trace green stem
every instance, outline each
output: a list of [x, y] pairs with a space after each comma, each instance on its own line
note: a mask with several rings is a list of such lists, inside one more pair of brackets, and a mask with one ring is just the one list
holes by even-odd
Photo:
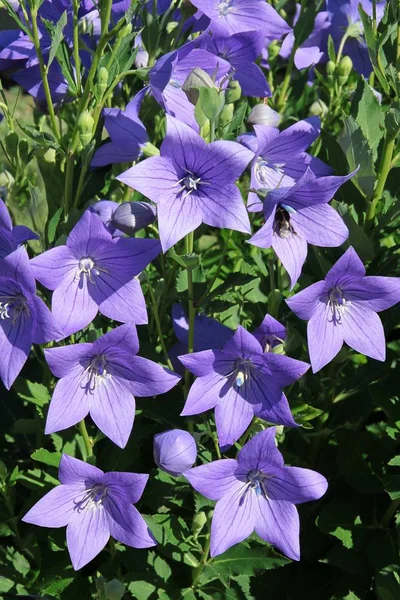
[[149, 278], [147, 273], [143, 272], [147, 285], [152, 305], [153, 313], [156, 325], [157, 332], [162, 348], [166, 363], [169, 369], [172, 371], [174, 370], [173, 366], [169, 357], [165, 342], [163, 335], [159, 314], [157, 300]]
[[[194, 350], [194, 334], [196, 310], [194, 302], [194, 295], [193, 276], [192, 267], [187, 267], [188, 289], [189, 322], [188, 341], [188, 353], [192, 353]], [[194, 232], [190, 232], [185, 239], [185, 254], [192, 254], [194, 246]], [[186, 369], [184, 382], [185, 398], [187, 398], [190, 386], [191, 375], [189, 371]]]
[[384, 191], [386, 182], [391, 168], [392, 160], [397, 136], [392, 136], [388, 135], [385, 140], [382, 156], [379, 168], [377, 185], [367, 211], [365, 221], [365, 228], [368, 229], [372, 224], [374, 220], [377, 206], [381, 198]]
[[192, 588], [196, 588], [199, 582], [203, 570], [207, 563], [209, 555], [211, 539], [211, 533], [209, 532], [206, 537], [205, 543], [202, 555], [199, 563], [197, 567], [193, 570], [192, 584]]
[[44, 62], [43, 56], [40, 45], [39, 34], [37, 22], [37, 8], [31, 8], [32, 28], [32, 40], [37, 54], [43, 87], [49, 113], [52, 130], [58, 143], [61, 145], [61, 136], [59, 132], [55, 114], [47, 74], [47, 66]]
[[79, 95], [81, 91], [81, 64], [79, 50], [79, 35], [78, 24], [79, 20], [78, 15], [80, 0], [74, 0], [73, 3], [73, 53], [75, 65], [76, 81], [78, 93]]
[[198, 307], [202, 305], [204, 301], [210, 293], [212, 289], [214, 284], [218, 277], [222, 266], [223, 265], [228, 248], [230, 239], [232, 234], [232, 230], [230, 230], [228, 235], [225, 241], [222, 253], [218, 263], [216, 271], [213, 276], [210, 283], [207, 287], [206, 291], [202, 295], [195, 303], [195, 307]]
[[79, 430], [81, 434], [84, 441], [87, 454], [87, 457], [93, 456], [93, 444], [91, 438], [90, 439], [86, 426], [84, 418], [83, 420], [79, 422]]
[[296, 45], [294, 45], [290, 56], [285, 75], [279, 95], [276, 108], [277, 108], [278, 112], [281, 112], [285, 104], [288, 90], [290, 84], [291, 76], [294, 64], [294, 60], [296, 49], [297, 51]]
[[348, 32], [345, 32], [340, 42], [340, 43], [336, 57], [336, 61], [335, 62], [336, 66], [338, 66], [340, 59], [341, 59], [345, 44], [349, 36]]
[[268, 262], [268, 268], [270, 283], [270, 287], [272, 293], [276, 288], [275, 278], [274, 267], [274, 261], [273, 259], [269, 259]]
[[215, 141], [216, 125], [215, 120], [210, 120], [210, 143], [214, 142]]

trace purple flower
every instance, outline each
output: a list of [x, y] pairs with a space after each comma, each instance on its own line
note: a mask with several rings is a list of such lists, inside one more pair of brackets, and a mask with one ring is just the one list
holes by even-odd
[[239, 81], [244, 96], [265, 97], [271, 96], [271, 92], [264, 75], [260, 68], [254, 63], [260, 55], [264, 44], [265, 37], [263, 31], [248, 31], [250, 32], [236, 34], [231, 36], [223, 35], [208, 35], [201, 38], [201, 42], [203, 46], [207, 50], [213, 54], [229, 62], [233, 69], [233, 79]]
[[338, 247], [348, 238], [348, 229], [339, 214], [328, 204], [340, 186], [350, 179], [354, 173], [342, 177], [332, 176], [318, 178], [308, 169], [298, 182], [292, 187], [279, 188], [269, 193], [264, 202], [264, 211], [266, 222], [258, 232], [249, 240], [250, 244], [263, 248], [268, 248], [272, 246], [290, 276], [292, 289], [299, 277], [307, 255], [307, 243], [323, 247]]
[[161, 146], [160, 156], [148, 158], [120, 175], [117, 179], [142, 193], [157, 204], [158, 222], [161, 243], [164, 253], [186, 235], [204, 223], [212, 227], [229, 228], [246, 233], [250, 233], [250, 223], [240, 192], [235, 183], [254, 154], [235, 142], [219, 141], [208, 144], [188, 126], [167, 114], [167, 134]]
[[192, 4], [211, 19], [211, 28], [213, 32], [228, 35], [250, 31], [262, 30], [265, 36], [271, 39], [280, 39], [284, 34], [289, 32], [290, 28], [287, 24], [272, 7], [264, 0], [192, 0]]
[[160, 250], [159, 242], [152, 239], [131, 239], [123, 238], [113, 241], [112, 237], [106, 230], [100, 218], [90, 211], [86, 211], [68, 236], [66, 245], [55, 247], [32, 259], [31, 263], [35, 278], [47, 288], [54, 291], [52, 299], [52, 311], [57, 322], [63, 330], [65, 337], [87, 326], [99, 312], [109, 318], [120, 322], [147, 323], [147, 312], [139, 281], [135, 278], [158, 254]]
[[120, 237], [124, 234], [120, 231], [118, 231], [112, 221], [113, 215], [120, 205], [116, 202], [103, 199], [99, 201], [94, 204], [89, 206], [88, 210], [98, 215], [102, 221], [107, 231], [114, 237]]
[[25, 248], [20, 247], [0, 261], [0, 377], [8, 390], [17, 377], [28, 357], [32, 344], [41, 344], [60, 339], [63, 335], [50, 311], [44, 303], [36, 294], [36, 286]]
[[[333, 171], [331, 167], [306, 152], [307, 148], [315, 141], [320, 134], [320, 119], [316, 117], [312, 117], [300, 121], [281, 132], [276, 128], [263, 125], [254, 125], [255, 134], [245, 134], [240, 137], [240, 141], [252, 150], [256, 154], [251, 166], [251, 188], [256, 190], [261, 189], [272, 190], [278, 187], [291, 187], [310, 167], [316, 176], [330, 175]], [[262, 204], [256, 193], [250, 193], [248, 199], [248, 208], [250, 212], [262, 211]]]
[[112, 220], [113, 225], [125, 234], [132, 235], [136, 232], [153, 223], [156, 217], [156, 211], [155, 206], [149, 203], [136, 201], [138, 202], [128, 202], [120, 204], [114, 213]]
[[179, 357], [184, 366], [197, 377], [190, 390], [181, 416], [195, 415], [215, 407], [215, 417], [220, 446], [225, 447], [234, 444], [249, 425], [254, 415], [273, 423], [291, 426], [296, 426], [290, 411], [288, 401], [281, 388], [292, 384], [309, 369], [309, 364], [284, 356], [268, 352], [264, 353], [260, 343], [254, 336], [240, 326], [234, 336], [223, 346], [222, 350], [217, 349], [188, 354]]
[[154, 459], [157, 466], [173, 476], [178, 476], [190, 469], [196, 460], [197, 452], [196, 442], [191, 434], [185, 430], [174, 429], [158, 434], [154, 436]]
[[231, 69], [231, 65], [221, 58], [216, 56], [205, 50], [194, 48], [193, 42], [182, 46], [179, 50], [166, 54], [159, 59], [149, 73], [150, 88], [153, 96], [159, 104], [168, 114], [177, 118], [199, 132], [199, 126], [195, 118], [195, 107], [189, 101], [182, 87], [189, 74], [197, 67], [201, 68], [214, 78], [217, 84], [225, 77]]
[[260, 432], [247, 442], [238, 455], [236, 459], [223, 459], [193, 468], [184, 474], [192, 486], [205, 497], [217, 501], [214, 511], [211, 528], [211, 556], [215, 557], [250, 536], [254, 531], [264, 540], [273, 545], [292, 560], [300, 560], [299, 530], [299, 516], [295, 505], [321, 498], [325, 493], [328, 485], [325, 477], [314, 471], [297, 467], [285, 466], [282, 455], [275, 445], [275, 427]]
[[[324, 61], [326, 57], [325, 49], [327, 44], [327, 30], [330, 26], [329, 16], [326, 11], [321, 11], [315, 16], [314, 28], [311, 34], [295, 52], [294, 63], [298, 70], [310, 67]], [[283, 58], [288, 59], [292, 51], [294, 43], [294, 33], [292, 30], [286, 37], [283, 42], [279, 53]], [[294, 26], [297, 22], [301, 13], [301, 8], [299, 4], [296, 4], [296, 14], [294, 20]]]
[[136, 473], [116, 472], [105, 473], [96, 467], [63, 453], [59, 468], [59, 479], [62, 484], [52, 489], [31, 508], [22, 520], [42, 527], [57, 528], [67, 526], [67, 545], [74, 570], [82, 568], [97, 556], [105, 546], [111, 536], [123, 544], [136, 548], [146, 548], [156, 545], [156, 541], [142, 516], [132, 504], [138, 502], [142, 495], [149, 475]]
[[127, 105], [125, 110], [111, 108], [103, 110], [105, 117], [105, 127], [110, 135], [111, 141], [106, 143], [97, 150], [91, 164], [92, 167], [98, 167], [114, 163], [131, 162], [136, 161], [141, 152], [141, 148], [145, 145], [148, 140], [148, 136], [145, 127], [139, 118], [139, 112], [142, 101], [146, 93], [145, 89], [139, 92]]
[[[363, 26], [358, 10], [360, 4], [366, 13], [372, 17], [373, 3], [371, 0], [327, 0], [326, 4], [331, 26], [327, 32], [332, 36], [337, 50], [344, 35], [348, 33], [349, 35], [344, 45], [343, 54], [349, 56], [352, 60], [355, 69], [362, 75], [367, 78], [373, 69], [369, 58], [367, 46], [363, 36], [364, 31]], [[379, 23], [383, 15], [386, 3], [385, 1], [376, 2], [376, 7], [377, 23]]]
[[0, 198], [0, 259], [5, 257], [15, 250], [26, 241], [40, 238], [32, 230], [25, 226], [21, 225], [13, 226], [9, 212], [3, 200]]
[[267, 314], [260, 325], [253, 332], [253, 336], [259, 341], [265, 353], [271, 351], [277, 346], [284, 343], [286, 336], [286, 329], [284, 326], [271, 316]]
[[385, 337], [381, 320], [376, 313], [391, 307], [400, 301], [400, 277], [365, 276], [365, 269], [355, 250], [351, 246], [328, 272], [325, 280], [317, 282], [287, 300], [289, 306], [298, 317], [308, 321], [307, 332], [309, 353], [313, 372], [317, 372], [336, 356], [345, 342], [357, 352], [381, 361], [385, 361]]
[[71, 427], [90, 414], [94, 422], [104, 434], [120, 447], [125, 447], [132, 429], [135, 415], [135, 396], [151, 396], [165, 393], [177, 384], [180, 377], [150, 360], [137, 356], [139, 345], [135, 325], [125, 324], [109, 332], [92, 343], [85, 343], [54, 348], [45, 350], [45, 357], [53, 374], [60, 379], [54, 391], [46, 421], [46, 433], [52, 433]]

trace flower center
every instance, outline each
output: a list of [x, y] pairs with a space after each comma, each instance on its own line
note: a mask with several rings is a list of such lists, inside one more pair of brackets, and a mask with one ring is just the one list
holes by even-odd
[[235, 369], [233, 373], [234, 377], [234, 384], [238, 388], [240, 388], [249, 380], [253, 366], [251, 360], [247, 359], [241, 359], [235, 364]]
[[227, 15], [228, 12], [232, 10], [232, 6], [233, 0], [223, 0], [223, 1], [219, 3], [218, 7], [219, 11], [219, 16], [220, 18]]
[[345, 299], [342, 291], [339, 287], [335, 286], [329, 291], [328, 298], [328, 304], [331, 310], [332, 316], [331, 321], [335, 324], [341, 324], [342, 318], [343, 313], [351, 303], [350, 301]]
[[[279, 186], [282, 180], [285, 175], [283, 168], [285, 167], [285, 163], [277, 163], [271, 164], [266, 161], [263, 157], [259, 156], [256, 161], [255, 168], [255, 175], [260, 184], [269, 189], [275, 188]], [[277, 177], [281, 179], [277, 183]]]
[[75, 280], [79, 279], [82, 283], [82, 278], [85, 277], [92, 284], [96, 283], [93, 276], [98, 276], [102, 272], [107, 273], [108, 271], [96, 265], [93, 259], [89, 257], [83, 257], [79, 262], [78, 268], [75, 274]]
[[87, 377], [87, 381], [83, 387], [86, 388], [87, 393], [93, 394], [94, 390], [106, 380], [112, 377], [110, 373], [106, 370], [107, 362], [105, 355], [98, 355], [93, 358], [90, 363], [88, 367], [86, 368], [84, 378]]
[[177, 194], [184, 192], [181, 199], [184, 200], [194, 192], [192, 191], [197, 191], [199, 185], [210, 185], [209, 183], [201, 181], [201, 177], [196, 177], [191, 171], [187, 171], [188, 174], [179, 180], [175, 185], [176, 186], [181, 185], [177, 192]]
[[3, 320], [12, 318], [12, 325], [14, 325], [22, 313], [25, 312], [29, 315], [29, 309], [28, 302], [26, 298], [23, 294], [17, 294], [14, 296], [0, 296], [0, 319]]
[[268, 501], [268, 495], [266, 489], [265, 483], [267, 480], [272, 478], [272, 476], [264, 474], [261, 470], [252, 470], [247, 474], [247, 478], [249, 489], [254, 490], [257, 496], [263, 495]]
[[100, 484], [95, 484], [92, 488], [88, 489], [82, 499], [78, 501], [75, 501], [76, 508], [78, 512], [88, 509], [103, 509], [103, 500], [107, 494], [107, 486]]
[[264, 352], [269, 352], [276, 346], [280, 344], [284, 344], [284, 340], [280, 338], [274, 334], [270, 333], [272, 334], [266, 334], [260, 341], [261, 344], [264, 350]]

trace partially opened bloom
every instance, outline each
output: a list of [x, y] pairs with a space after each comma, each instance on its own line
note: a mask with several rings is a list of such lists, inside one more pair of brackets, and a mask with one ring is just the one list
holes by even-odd
[[275, 445], [275, 428], [269, 428], [257, 434], [243, 446], [236, 459], [223, 459], [193, 468], [184, 474], [192, 486], [205, 497], [217, 501], [214, 511], [211, 528], [211, 556], [215, 557], [250, 536], [254, 531], [264, 540], [273, 545], [284, 554], [294, 560], [300, 560], [299, 532], [300, 528], [298, 511], [294, 505], [318, 499], [324, 495], [328, 485], [325, 477], [315, 471], [297, 467], [285, 466], [282, 455]]
[[13, 226], [9, 212], [3, 200], [0, 198], [0, 260], [18, 248], [22, 244], [28, 240], [39, 239], [39, 236], [26, 226], [20, 225]]
[[307, 244], [324, 247], [333, 247], [340, 246], [348, 237], [348, 230], [340, 215], [327, 203], [332, 199], [338, 188], [353, 176], [354, 172], [346, 176], [330, 176], [318, 178], [309, 169], [293, 187], [282, 187], [268, 193], [264, 201], [264, 211], [266, 222], [258, 232], [249, 240], [250, 244], [263, 248], [268, 248], [272, 246], [290, 276], [292, 289], [299, 277], [307, 255]]
[[340, 350], [344, 342], [358, 352], [377, 360], [384, 361], [386, 353], [384, 332], [382, 323], [377, 313], [394, 305], [400, 301], [400, 277], [367, 276], [364, 266], [354, 249], [350, 247], [328, 272], [325, 280], [317, 282], [287, 300], [289, 306], [298, 317], [308, 321], [307, 332], [309, 353], [313, 372], [317, 372], [334, 358]]
[[173, 429], [154, 436], [153, 449], [154, 460], [159, 467], [168, 473], [174, 476], [178, 476], [191, 468], [196, 460], [197, 452], [196, 442], [191, 434], [185, 430]]
[[[315, 116], [298, 122], [281, 132], [277, 128], [261, 125], [254, 125], [255, 134], [244, 134], [239, 139], [256, 154], [251, 166], [251, 188], [255, 190], [261, 189], [272, 190], [278, 187], [292, 187], [309, 167], [317, 177], [332, 174], [332, 168], [306, 152], [307, 148], [320, 136], [320, 119]], [[256, 193], [250, 192], [248, 199], [248, 208], [250, 212], [262, 211], [262, 204]]]
[[141, 90], [127, 105], [125, 110], [110, 108], [103, 111], [105, 117], [105, 121], [104, 125], [109, 134], [111, 141], [107, 142], [97, 150], [91, 163], [91, 167], [98, 167], [114, 163], [129, 162], [133, 162], [139, 157], [142, 148], [148, 140], [148, 136], [145, 127], [139, 118], [139, 112], [146, 90]]
[[264, 353], [260, 343], [254, 336], [240, 326], [233, 337], [223, 346], [222, 350], [217, 349], [188, 354], [179, 357], [184, 366], [197, 377], [190, 389], [182, 414], [183, 416], [194, 415], [215, 408], [215, 417], [220, 447], [225, 447], [234, 444], [249, 425], [254, 415], [273, 423], [291, 426], [297, 426], [292, 416], [286, 396], [282, 392], [282, 388], [293, 383], [301, 377], [309, 368], [308, 364], [282, 355], [274, 354], [270, 352]]
[[67, 526], [67, 545], [73, 567], [77, 571], [96, 557], [106, 545], [110, 536], [123, 544], [136, 548], [146, 548], [156, 545], [156, 541], [143, 518], [133, 504], [138, 502], [143, 493], [149, 475], [124, 472], [111, 472], [105, 473], [97, 467], [63, 454], [59, 468], [59, 479], [62, 484], [52, 489], [31, 508], [22, 520], [42, 527], [57, 528]]
[[[294, 53], [294, 63], [297, 69], [304, 69], [326, 60], [326, 55], [327, 39], [328, 35], [327, 30], [330, 26], [329, 16], [326, 11], [321, 11], [316, 14], [313, 30], [309, 36]], [[294, 32], [292, 30], [286, 37], [283, 42], [279, 53], [284, 59], [289, 59], [291, 53], [295, 42]], [[294, 21], [294, 26], [297, 22], [301, 13], [300, 4], [296, 4], [296, 15]]]
[[50, 311], [45, 304], [36, 294], [36, 286], [26, 249], [22, 247], [9, 254], [0, 261], [0, 377], [7, 389], [11, 387], [26, 361], [33, 343], [40, 344], [61, 339], [63, 334]]
[[66, 245], [58, 246], [47, 251], [31, 260], [34, 276], [43, 285], [54, 292], [52, 299], [52, 312], [63, 331], [65, 337], [87, 326], [95, 317], [98, 311], [109, 318], [121, 322], [147, 323], [147, 312], [139, 281], [135, 278], [158, 254], [160, 250], [159, 241], [151, 239], [133, 239], [121, 238], [114, 242], [99, 216], [87, 210], [68, 236]]
[[55, 388], [47, 416], [45, 433], [51, 433], [65, 429], [80, 422], [88, 413], [102, 432], [120, 447], [124, 447], [128, 441], [133, 425], [135, 414], [135, 397], [159, 395], [168, 391], [178, 383], [180, 377], [150, 360], [137, 356], [139, 345], [135, 325], [126, 324], [112, 330], [92, 343], [85, 343], [54, 348], [45, 350], [45, 356], [52, 373], [60, 379]]
[[265, 36], [271, 39], [280, 39], [284, 34], [289, 32], [290, 28], [284, 20], [279, 15], [272, 6], [263, 0], [193, 0], [192, 4], [210, 18], [211, 22], [210, 26], [212, 31], [229, 35], [242, 32], [262, 30]]
[[235, 183], [242, 173], [253, 156], [252, 152], [235, 142], [225, 141], [218, 141], [208, 144], [188, 126], [167, 114], [167, 134], [160, 148], [160, 155], [146, 159], [120, 175], [118, 179], [145, 195], [157, 205], [158, 222], [161, 244], [164, 252], [203, 223], [215, 227], [232, 229], [246, 233], [250, 233], [250, 223], [240, 192]]
[[260, 325], [252, 332], [253, 336], [259, 341], [265, 353], [271, 351], [278, 345], [283, 344], [286, 338], [286, 328], [269, 314], [267, 314]]

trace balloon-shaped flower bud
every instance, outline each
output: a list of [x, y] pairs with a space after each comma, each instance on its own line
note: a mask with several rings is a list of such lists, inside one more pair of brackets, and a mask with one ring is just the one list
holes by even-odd
[[329, 80], [332, 80], [335, 73], [336, 67], [335, 63], [331, 60], [329, 60], [326, 65], [326, 70], [327, 76]]
[[90, 113], [86, 110], [87, 111], [83, 111], [79, 118], [78, 123], [78, 128], [80, 141], [83, 147], [84, 147], [91, 142], [93, 134], [94, 120]]
[[189, 101], [195, 106], [200, 96], [199, 88], [211, 88], [218, 89], [215, 83], [208, 73], [202, 69], [196, 66], [191, 72], [186, 79], [182, 86], [182, 89], [185, 93]]
[[342, 87], [346, 83], [349, 76], [352, 70], [353, 66], [353, 62], [349, 56], [343, 56], [340, 61], [337, 69], [338, 77], [338, 82]]
[[241, 96], [241, 89], [240, 85], [238, 81], [230, 81], [228, 86], [225, 92], [225, 100], [227, 104], [233, 103], [237, 102], [240, 98]]
[[262, 103], [253, 107], [247, 120], [250, 124], [255, 125], [265, 125], [273, 127], [277, 127], [280, 121], [280, 115], [266, 104]]
[[128, 202], [119, 205], [112, 217], [111, 223], [119, 230], [129, 235], [132, 234], [154, 222], [156, 215], [155, 207], [149, 203], [145, 202]]
[[103, 222], [106, 228], [114, 237], [118, 237], [122, 236], [122, 231], [116, 231], [116, 228], [112, 220], [114, 214], [120, 205], [116, 202], [108, 200], [100, 200], [94, 204], [89, 207], [90, 212], [93, 212], [97, 214]]
[[322, 100], [318, 99], [317, 101], [313, 102], [310, 108], [309, 113], [311, 116], [318, 116], [322, 119], [326, 116], [328, 112], [328, 108], [327, 106]]
[[155, 435], [153, 448], [154, 460], [159, 467], [171, 475], [178, 476], [191, 468], [196, 460], [197, 450], [195, 441], [191, 434], [184, 430], [174, 429]]
[[103, 96], [107, 88], [108, 84], [109, 75], [108, 71], [105, 67], [101, 67], [99, 70], [98, 74], [97, 85], [98, 92], [100, 96]]

